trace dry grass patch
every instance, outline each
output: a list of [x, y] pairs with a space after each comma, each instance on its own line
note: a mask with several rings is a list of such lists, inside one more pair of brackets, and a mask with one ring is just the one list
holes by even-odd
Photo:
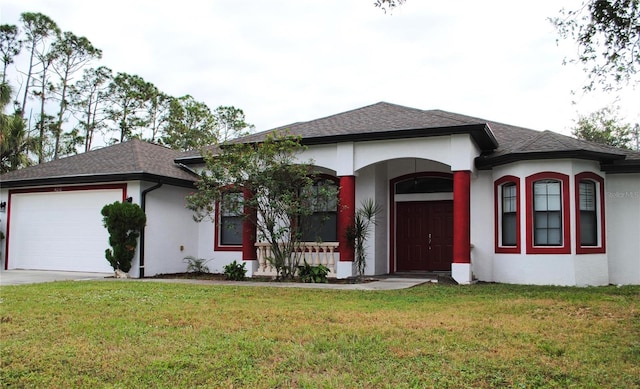
[[5, 386], [32, 387], [311, 387], [343, 388], [348, 387], [636, 387], [640, 386], [640, 287], [565, 288], [494, 285], [455, 286], [427, 285], [400, 291], [345, 291], [263, 287], [221, 286], [110, 281], [106, 282], [66, 282], [1, 288], [0, 341], [3, 347], [0, 380]]

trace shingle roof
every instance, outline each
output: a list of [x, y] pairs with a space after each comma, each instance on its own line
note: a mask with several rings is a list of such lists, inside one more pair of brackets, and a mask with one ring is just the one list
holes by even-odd
[[47, 183], [61, 183], [100, 182], [120, 180], [137, 180], [141, 179], [186, 186], [192, 185], [197, 179], [196, 175], [177, 165], [174, 161], [181, 153], [177, 151], [161, 146], [135, 139], [129, 141], [85, 153], [72, 156], [7, 173], [0, 176], [0, 185], [6, 187], [32, 185]]
[[543, 132], [521, 127], [440, 110], [423, 110], [401, 106], [384, 102], [380, 102], [369, 106], [306, 122], [300, 122], [237, 139], [243, 142], [260, 142], [267, 134], [277, 131], [287, 131], [292, 134], [301, 136], [306, 143], [331, 143], [342, 137], [364, 140], [375, 138], [376, 135], [393, 133], [397, 136], [412, 137], [412, 130], [425, 129], [419, 136], [440, 135], [445, 134], [453, 128], [462, 127], [469, 128], [475, 126], [479, 128], [485, 127], [496, 142], [491, 148], [489, 142], [481, 145], [485, 152], [477, 161], [479, 166], [485, 168], [522, 159], [539, 159], [568, 157], [598, 160], [610, 167], [622, 164], [621, 160], [625, 160], [624, 165], [637, 164], [640, 170], [640, 153], [576, 139], [550, 131]]
[[287, 130], [306, 139], [317, 137], [332, 137], [342, 135], [360, 134], [426, 128], [450, 127], [464, 125], [479, 124], [479, 122], [460, 116], [453, 115], [443, 111], [435, 110], [428, 111], [381, 102], [375, 104], [322, 118], [305, 122], [301, 122], [279, 127], [275, 129], [247, 136], [241, 139], [249, 142], [262, 140], [266, 134], [275, 131]]
[[[640, 171], [640, 152], [630, 151], [580, 140], [549, 131], [540, 132], [534, 130], [440, 110], [422, 110], [382, 102], [322, 118], [305, 122], [298, 122], [234, 140], [240, 142], [261, 142], [270, 132], [285, 131], [302, 137], [305, 144], [335, 143], [339, 141], [405, 138], [420, 136], [435, 136], [456, 133], [469, 133], [485, 152], [475, 160], [480, 169], [520, 160], [559, 158], [580, 158], [600, 161], [603, 170], [614, 172]], [[137, 140], [132, 140], [120, 144], [4, 174], [0, 178], [0, 185], [7, 187], [34, 185], [45, 183], [62, 183], [100, 182], [143, 179], [186, 186], [190, 186], [198, 179], [196, 175], [180, 167], [179, 163], [199, 163], [202, 159], [199, 151], [181, 152]]]

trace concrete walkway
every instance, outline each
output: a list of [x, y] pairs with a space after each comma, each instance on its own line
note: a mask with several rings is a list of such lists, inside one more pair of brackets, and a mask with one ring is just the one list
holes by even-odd
[[370, 282], [355, 284], [345, 284], [333, 283], [323, 284], [288, 282], [226, 281], [183, 279], [163, 279], [155, 278], [133, 279], [113, 279], [113, 273], [97, 273], [75, 272], [28, 270], [2, 270], [0, 274], [0, 286], [28, 284], [48, 282], [73, 280], [77, 281], [96, 280], [106, 280], [120, 282], [148, 282], [179, 283], [211, 285], [246, 286], [297, 288], [318, 289], [349, 290], [390, 290], [403, 289], [431, 282], [437, 282], [436, 278], [419, 278], [384, 276]]
[[48, 282], [74, 280], [91, 280], [104, 279], [107, 277], [112, 277], [114, 273], [98, 273], [80, 272], [58, 271], [28, 270], [2, 270], [0, 273], [0, 286], [13, 285], [28, 284]]
[[386, 276], [377, 280], [364, 283], [350, 284], [328, 283], [310, 283], [288, 282], [271, 282], [249, 281], [221, 281], [203, 280], [181, 279], [165, 279], [147, 278], [139, 280], [132, 279], [132, 281], [175, 283], [181, 283], [211, 285], [243, 286], [252, 287], [268, 287], [291, 288], [320, 289], [343, 290], [393, 290], [410, 288], [424, 283], [437, 282], [437, 279], [425, 278], [420, 278], [392, 277]]

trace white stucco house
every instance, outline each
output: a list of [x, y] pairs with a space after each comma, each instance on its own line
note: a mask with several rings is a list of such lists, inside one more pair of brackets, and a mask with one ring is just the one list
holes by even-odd
[[[371, 198], [384, 209], [371, 233], [366, 271], [369, 275], [420, 272], [448, 272], [462, 284], [475, 280], [506, 283], [567, 285], [640, 284], [640, 153], [586, 142], [548, 131], [541, 132], [439, 110], [420, 110], [383, 102], [307, 122], [300, 122], [278, 128], [300, 136], [308, 148], [299, 158], [313, 161], [325, 183], [337, 185], [339, 207], [315, 210], [323, 215], [322, 225], [306, 246], [308, 261], [326, 264], [336, 278], [355, 276], [353, 249], [346, 244], [345, 232], [361, 200]], [[218, 209], [214, 222], [196, 223], [184, 205], [204, 164], [200, 152], [181, 152], [134, 140], [91, 152], [0, 175], [0, 229], [7, 236], [1, 245], [0, 259], [5, 269], [44, 269], [90, 271], [111, 271], [103, 252], [109, 246], [99, 210], [106, 204], [127, 199], [141, 205], [148, 219], [130, 275], [137, 277], [185, 271], [184, 256], [212, 258], [209, 268], [216, 273], [233, 260], [246, 262], [249, 276], [273, 274], [265, 258], [268, 248], [257, 240], [254, 228], [235, 213]], [[260, 142], [268, 131], [241, 138], [243, 142]]]

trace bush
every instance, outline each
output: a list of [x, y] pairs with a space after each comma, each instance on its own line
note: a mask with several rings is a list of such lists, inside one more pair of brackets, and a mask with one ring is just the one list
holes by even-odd
[[132, 260], [134, 256], [137, 245], [137, 240], [141, 231], [146, 224], [146, 215], [137, 204], [126, 202], [114, 202], [103, 207], [101, 213], [103, 216], [103, 223], [109, 233], [109, 243], [112, 248], [105, 250], [105, 256], [114, 270], [115, 271], [119, 270], [126, 273], [130, 270]]
[[245, 263], [239, 264], [235, 260], [229, 264], [224, 266], [224, 274], [226, 279], [228, 280], [241, 281], [245, 279], [246, 274], [247, 270], [245, 267]]
[[183, 258], [183, 262], [187, 262], [187, 272], [191, 272], [200, 274], [205, 273], [209, 273], [210, 271], [207, 265], [205, 264], [212, 260], [210, 259], [197, 258], [193, 256], [188, 256]]
[[305, 261], [303, 266], [298, 266], [298, 274], [300, 278], [301, 282], [310, 283], [327, 283], [328, 281], [327, 277], [329, 270], [326, 266], [319, 264], [321, 265], [314, 266], [310, 265]]

